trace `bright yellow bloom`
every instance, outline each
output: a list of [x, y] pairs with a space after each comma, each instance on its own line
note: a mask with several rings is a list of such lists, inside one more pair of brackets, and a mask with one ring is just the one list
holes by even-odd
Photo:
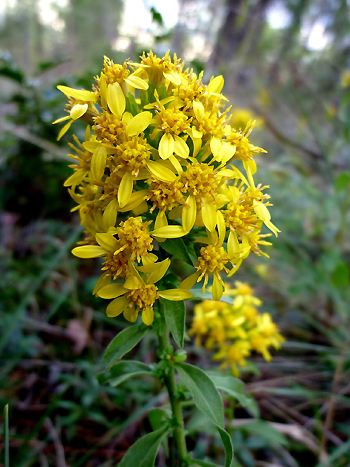
[[[119, 65], [105, 56], [103, 65], [90, 90], [82, 90], [61, 86], [57, 87], [68, 99], [67, 109], [68, 115], [56, 121], [65, 123], [59, 134], [61, 138], [73, 123], [79, 119], [87, 123], [83, 142], [74, 136], [74, 144], [71, 144], [74, 173], [64, 182], [76, 204], [86, 237], [72, 252], [80, 258], [101, 258], [101, 278], [97, 285], [96, 292], [105, 286], [122, 286], [125, 293], [113, 298], [122, 304], [128, 301], [128, 308], [118, 307], [128, 320], [136, 319], [139, 310], [143, 310], [143, 322], [151, 323], [153, 314], [153, 304], [165, 294], [156, 287], [153, 275], [139, 268], [156, 268], [168, 258], [172, 267], [174, 249], [167, 240], [182, 238], [192, 252], [193, 274], [182, 282], [182, 289], [186, 290], [199, 281], [205, 287], [211, 283], [214, 298], [219, 299], [223, 292], [225, 276], [234, 274], [250, 253], [263, 254], [261, 246], [270, 244], [266, 238], [269, 234], [262, 231], [265, 227], [276, 235], [280, 232], [271, 221], [269, 210], [270, 202], [264, 186], [255, 186], [254, 175], [257, 168], [254, 160], [254, 156], [265, 151], [250, 142], [251, 125], [241, 129], [234, 128], [234, 113], [222, 92], [224, 81], [222, 75], [211, 77], [208, 84], [203, 83], [203, 73], [197, 75], [193, 70], [185, 68], [182, 61], [168, 52], [161, 58], [151, 52], [143, 55], [138, 63], [127, 61]], [[178, 299], [175, 291], [167, 294], [169, 299]], [[138, 282], [138, 287], [130, 288], [130, 281]]]
[[195, 306], [193, 322], [189, 334], [195, 337], [195, 344], [206, 348], [214, 352], [213, 359], [221, 362], [221, 368], [229, 367], [234, 375], [238, 375], [240, 367], [246, 366], [247, 360], [254, 351], [260, 354], [268, 361], [272, 360], [270, 348], [279, 349], [284, 340], [277, 327], [268, 313], [260, 313], [259, 309], [262, 304], [261, 300], [254, 295], [254, 291], [248, 283], [236, 282], [233, 290], [226, 284], [225, 295], [234, 299], [229, 301], [222, 302], [206, 300]]

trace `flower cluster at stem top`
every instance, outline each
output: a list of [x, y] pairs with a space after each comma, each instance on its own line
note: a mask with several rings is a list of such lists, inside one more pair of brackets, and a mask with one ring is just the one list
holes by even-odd
[[[84, 239], [72, 252], [79, 258], [102, 257], [102, 274], [94, 292], [101, 298], [112, 299], [107, 308], [107, 314], [114, 317], [122, 313], [132, 323], [142, 311], [142, 321], [149, 326], [153, 321], [153, 304], [160, 298], [168, 300], [185, 300], [192, 295], [187, 291], [197, 282], [202, 282], [204, 288], [211, 280], [214, 299], [219, 300], [224, 290], [223, 277], [233, 275], [251, 252], [266, 255], [261, 248], [269, 243], [270, 233], [260, 233], [264, 225], [277, 236], [279, 230], [271, 221], [268, 208], [271, 204], [265, 186], [254, 182], [254, 175], [257, 169], [255, 156], [266, 152], [249, 141], [252, 123], [240, 129], [233, 125], [230, 107], [221, 91], [225, 82], [222, 76], [212, 77], [207, 85], [202, 82], [202, 75], [184, 67], [183, 61], [167, 53], [161, 58], [150, 52], [141, 56], [138, 64], [128, 61], [118, 65], [105, 56], [102, 72], [95, 78], [91, 90], [74, 89], [66, 86], [58, 86], [68, 99], [66, 107], [67, 115], [53, 123], [65, 122], [57, 138], [62, 137], [76, 120], [80, 120], [87, 125], [83, 142], [75, 136], [70, 144], [73, 174], [64, 182], [76, 204], [85, 233]], [[162, 284], [173, 259], [162, 246], [166, 240], [179, 238], [191, 245], [196, 255], [192, 271], [177, 288], [164, 289]]]
[[194, 307], [194, 316], [189, 334], [195, 337], [196, 346], [203, 347], [214, 352], [213, 359], [221, 362], [221, 368], [229, 367], [235, 376], [239, 375], [239, 368], [247, 365], [247, 360], [253, 352], [261, 354], [265, 360], [270, 361], [271, 357], [270, 348], [279, 349], [284, 340], [269, 313], [261, 313], [258, 308], [263, 304], [255, 295], [249, 284], [236, 281], [234, 289], [226, 288], [225, 294], [230, 298], [230, 302], [222, 301], [205, 300]]

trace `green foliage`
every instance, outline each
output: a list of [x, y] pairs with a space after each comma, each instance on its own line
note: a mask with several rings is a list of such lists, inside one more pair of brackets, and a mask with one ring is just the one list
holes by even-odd
[[168, 430], [168, 426], [164, 426], [153, 432], [147, 434], [140, 438], [130, 447], [120, 463], [117, 465], [120, 467], [128, 467], [133, 465], [143, 467], [153, 467], [157, 453], [163, 439], [166, 435]]
[[166, 303], [161, 299], [161, 312], [163, 313], [167, 327], [170, 331], [173, 337], [176, 344], [179, 348], [184, 348], [185, 325], [186, 317], [186, 312], [185, 303], [183, 302], [166, 301]]
[[102, 359], [104, 364], [109, 365], [113, 365], [116, 360], [120, 359], [127, 353], [133, 349], [141, 340], [145, 334], [149, 330], [146, 326], [137, 324], [126, 328], [117, 335], [112, 340], [108, 345], [103, 355]]

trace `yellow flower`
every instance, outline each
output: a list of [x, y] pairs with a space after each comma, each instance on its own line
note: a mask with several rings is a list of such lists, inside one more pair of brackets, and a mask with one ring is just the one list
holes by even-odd
[[[76, 204], [73, 210], [78, 210], [85, 237], [72, 252], [80, 258], [102, 258], [101, 277], [95, 289], [96, 294], [105, 287], [122, 287], [125, 292], [115, 298], [118, 304], [128, 302], [127, 308], [120, 307], [127, 319], [134, 320], [141, 309], [144, 322], [151, 323], [153, 314], [153, 303], [166, 293], [156, 288], [153, 271], [168, 258], [171, 268], [176, 257], [176, 241], [190, 250], [183, 254], [194, 266], [193, 274], [183, 281], [181, 289], [187, 290], [197, 282], [202, 282], [204, 288], [209, 285], [214, 298], [219, 299], [223, 293], [225, 276], [233, 275], [251, 252], [266, 255], [260, 248], [268, 244], [268, 234], [263, 232], [264, 225], [276, 236], [279, 231], [271, 220], [269, 209], [271, 203], [263, 185], [255, 186], [254, 177], [257, 168], [254, 160], [254, 156], [265, 151], [250, 142], [251, 125], [238, 129], [234, 127], [235, 115], [222, 92], [224, 80], [221, 75], [211, 77], [208, 84], [203, 83], [203, 73], [197, 74], [190, 69], [185, 69], [182, 61], [168, 52], [161, 58], [151, 52], [143, 54], [138, 63], [127, 61], [119, 65], [105, 56], [102, 68], [89, 91], [62, 86], [57, 87], [66, 95], [68, 115], [56, 121], [65, 123], [59, 134], [60, 138], [76, 120], [81, 120], [87, 125], [83, 141], [74, 136], [74, 144], [70, 144], [73, 174], [66, 180], [65, 185]], [[223, 337], [225, 328], [218, 325], [208, 345]], [[255, 314], [252, 309], [235, 317], [235, 323]], [[240, 326], [237, 336], [243, 339], [247, 332]], [[177, 299], [179, 292], [168, 292], [168, 299]], [[240, 163], [245, 168], [246, 176], [239, 170]]]
[[135, 322], [140, 311], [142, 312], [142, 321], [147, 325], [151, 325], [154, 318], [154, 313], [153, 306], [157, 299], [161, 298], [173, 301], [180, 301], [188, 299], [192, 296], [188, 291], [180, 288], [176, 288], [164, 290], [159, 290], [155, 283], [162, 279], [166, 273], [170, 265], [170, 260], [167, 259], [159, 263], [150, 263], [137, 269], [143, 272], [143, 279], [136, 269], [134, 268], [123, 284], [118, 284], [110, 283], [98, 289], [97, 294], [100, 298], [113, 299], [106, 308], [107, 316], [112, 317], [119, 316], [122, 312], [126, 320], [131, 322]]
[[249, 284], [236, 281], [234, 289], [225, 283], [225, 291], [226, 301], [205, 300], [194, 307], [194, 316], [189, 334], [195, 338], [195, 344], [214, 352], [213, 359], [221, 362], [221, 368], [230, 368], [234, 375], [238, 375], [240, 367], [246, 366], [247, 360], [253, 352], [259, 353], [267, 360], [271, 360], [270, 348], [279, 349], [284, 340], [269, 313], [260, 313], [259, 309], [262, 304], [261, 300], [254, 295], [254, 291]]

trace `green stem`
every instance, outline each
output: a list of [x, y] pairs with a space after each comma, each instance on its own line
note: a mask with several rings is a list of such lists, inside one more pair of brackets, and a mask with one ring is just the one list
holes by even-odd
[[[167, 389], [171, 406], [174, 423], [173, 433], [177, 452], [177, 458], [172, 460], [172, 465], [179, 465], [182, 467], [188, 465], [187, 459], [188, 459], [185, 436], [184, 422], [181, 403], [178, 397], [174, 366], [172, 361], [170, 359], [166, 374], [164, 376], [164, 382]], [[172, 353], [173, 350], [169, 339], [169, 335], [165, 323], [164, 324], [159, 334], [159, 340], [161, 352], [165, 353], [169, 351]], [[180, 461], [177, 464], [176, 460]]]

